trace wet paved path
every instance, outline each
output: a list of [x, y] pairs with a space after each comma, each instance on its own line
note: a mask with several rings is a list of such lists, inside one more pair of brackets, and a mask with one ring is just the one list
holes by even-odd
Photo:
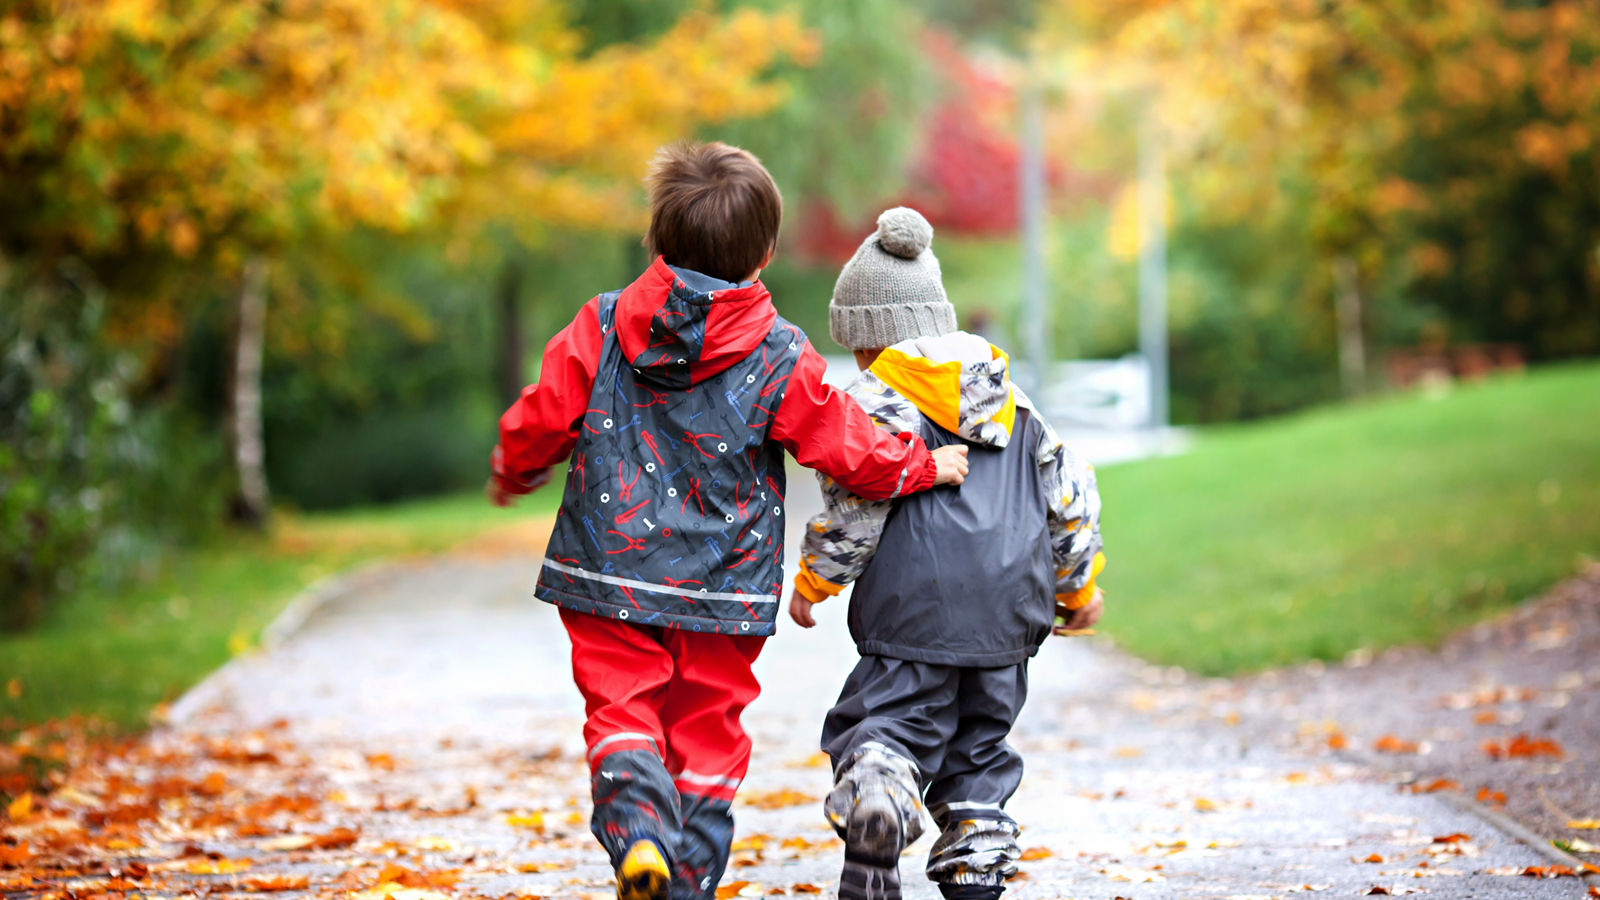
[[[253, 857], [256, 872], [311, 873], [311, 891], [368, 886], [377, 876], [370, 868], [389, 860], [417, 871], [459, 869], [455, 895], [609, 896], [608, 871], [586, 832], [587, 788], [579, 731], [581, 704], [568, 676], [566, 640], [553, 609], [531, 599], [537, 547], [525, 554], [466, 555], [390, 566], [365, 574], [277, 648], [233, 662], [176, 707], [177, 725], [150, 740], [173, 751], [215, 744], [276, 746], [283, 765], [231, 771], [229, 785], [245, 799], [301, 789], [326, 797], [316, 827], [277, 824], [295, 834], [348, 825], [360, 832], [353, 846], [270, 856], [271, 838], [214, 838], [205, 848], [228, 857]], [[1381, 886], [1449, 897], [1579, 897], [1585, 889], [1576, 879], [1542, 880], [1502, 873], [1549, 862], [1482, 821], [1428, 796], [1402, 792], [1386, 778], [1318, 749], [1326, 741], [1251, 737], [1226, 707], [1176, 673], [1150, 669], [1085, 639], [1055, 639], [1033, 665], [1031, 697], [1015, 734], [1029, 771], [1010, 809], [1024, 827], [1025, 872], [1008, 897], [1268, 897], [1310, 892], [1349, 896]], [[782, 627], [757, 664], [765, 692], [745, 716], [757, 749], [738, 811], [740, 845], [724, 885], [743, 881], [742, 895], [832, 893], [840, 849], [820, 815], [829, 772], [815, 751], [820, 722], [854, 660], [840, 601], [820, 606], [816, 630]], [[903, 868], [909, 898], [938, 897], [919, 873], [931, 834], [910, 849]], [[819, 503], [809, 478], [795, 477], [789, 519], [798, 525]]]

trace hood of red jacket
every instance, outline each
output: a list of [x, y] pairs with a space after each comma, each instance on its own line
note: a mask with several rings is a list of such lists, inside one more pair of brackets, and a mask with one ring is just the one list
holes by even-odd
[[766, 338], [777, 317], [768, 290], [758, 281], [715, 289], [704, 289], [714, 279], [692, 279], [699, 287], [692, 287], [658, 256], [649, 268], [620, 294], [617, 304], [616, 322], [621, 350], [639, 378], [669, 388], [687, 388], [721, 372], [747, 356]]

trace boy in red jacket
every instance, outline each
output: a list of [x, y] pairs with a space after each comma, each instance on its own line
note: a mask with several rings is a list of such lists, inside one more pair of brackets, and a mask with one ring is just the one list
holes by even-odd
[[751, 747], [738, 718], [760, 689], [750, 670], [766, 636], [772, 635], [782, 587], [784, 450], [863, 497], [888, 499], [963, 480], [966, 446], [929, 451], [918, 437], [881, 432], [854, 401], [822, 383], [824, 363], [801, 330], [779, 317], [758, 277], [775, 249], [782, 210], [778, 188], [754, 155], [713, 142], [675, 145], [658, 152], [647, 177], [652, 216], [646, 241], [656, 259], [631, 286], [593, 298], [545, 348], [541, 377], [502, 416], [488, 494], [500, 506], [546, 482], [550, 466], [570, 460], [563, 499], [535, 595], [557, 606], [572, 643], [573, 677], [586, 702], [585, 738], [592, 775], [593, 832], [611, 857], [621, 900], [711, 898], [727, 862], [732, 836], [731, 800], [746, 771]]

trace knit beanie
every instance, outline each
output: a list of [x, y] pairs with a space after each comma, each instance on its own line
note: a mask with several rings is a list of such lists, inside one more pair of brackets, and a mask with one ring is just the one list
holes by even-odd
[[911, 338], [938, 336], [957, 330], [955, 311], [945, 295], [938, 259], [929, 248], [934, 228], [919, 212], [906, 207], [892, 208], [879, 215], [877, 230], [862, 243], [838, 277], [829, 307], [831, 336], [836, 342], [851, 350], [887, 347]]

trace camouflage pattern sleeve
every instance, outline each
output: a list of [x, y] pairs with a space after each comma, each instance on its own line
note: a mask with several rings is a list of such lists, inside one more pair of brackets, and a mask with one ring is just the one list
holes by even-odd
[[[814, 604], [835, 594], [862, 574], [875, 553], [893, 501], [868, 501], [854, 495], [825, 474], [817, 472], [826, 508], [808, 522], [801, 553], [801, 571], [796, 580], [796, 589]], [[860, 404], [877, 426], [891, 433], [907, 432], [921, 436], [922, 415], [910, 401], [889, 387], [873, 373], [865, 371], [849, 387], [845, 392]]]
[[[1079, 609], [1091, 600], [1097, 577], [1105, 565], [1100, 530], [1100, 500], [1094, 468], [1073, 454], [1060, 440], [1052, 428], [1035, 410], [1036, 420], [1043, 426], [1037, 454], [1043, 489], [1048, 500], [1048, 519], [1056, 581], [1056, 598], [1059, 606], [1069, 610]], [[1017, 404], [1033, 409], [1030, 401], [1018, 389]]]

